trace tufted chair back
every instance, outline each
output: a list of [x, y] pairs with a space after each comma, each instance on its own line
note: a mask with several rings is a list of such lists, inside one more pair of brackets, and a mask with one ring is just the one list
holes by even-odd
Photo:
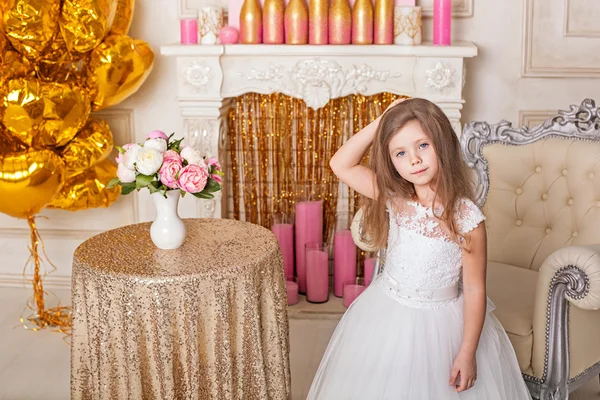
[[[600, 143], [597, 136], [598, 127], [585, 125], [592, 116], [585, 111], [594, 112], [593, 102], [584, 102], [580, 108], [575, 107], [569, 112], [563, 112], [557, 117], [531, 129], [523, 128], [515, 131], [506, 120], [493, 127], [474, 124], [466, 128], [476, 131], [477, 140], [462, 143], [465, 157], [469, 165], [475, 169], [479, 183], [477, 200], [483, 207], [487, 219], [486, 224], [488, 231], [488, 260], [537, 271], [545, 259], [554, 251], [565, 246], [600, 243]], [[575, 121], [578, 128], [570, 132], [565, 130], [566, 124]]]

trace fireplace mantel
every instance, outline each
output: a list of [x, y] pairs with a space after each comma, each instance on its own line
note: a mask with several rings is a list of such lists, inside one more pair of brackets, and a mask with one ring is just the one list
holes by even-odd
[[[370, 95], [385, 92], [426, 98], [436, 103], [445, 111], [457, 132], [461, 130], [460, 117], [463, 104], [462, 91], [465, 81], [464, 59], [477, 56], [477, 47], [471, 42], [456, 42], [451, 46], [433, 46], [430, 42], [419, 46], [373, 45], [326, 46], [304, 45], [169, 45], [161, 47], [161, 55], [177, 57], [177, 97], [184, 123], [185, 137], [189, 144], [210, 155], [216, 155], [224, 148], [226, 133], [226, 100], [250, 92], [265, 94], [282, 93], [304, 100], [309, 107], [317, 109], [325, 105], [329, 100], [353, 94]], [[217, 197], [213, 200], [204, 200], [199, 207], [199, 215], [205, 217], [221, 217], [221, 200]]]

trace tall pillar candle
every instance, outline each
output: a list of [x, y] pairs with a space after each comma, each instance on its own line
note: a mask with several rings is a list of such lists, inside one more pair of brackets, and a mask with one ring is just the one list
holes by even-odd
[[328, 44], [328, 12], [329, 4], [328, 0], [309, 0], [309, 44]]
[[182, 18], [180, 21], [180, 40], [181, 44], [198, 44], [198, 23], [197, 18]]
[[356, 279], [356, 266], [357, 250], [353, 240], [352, 235], [350, 230], [340, 230], [335, 232], [334, 239], [334, 295], [340, 298], [343, 294], [343, 285]]
[[290, 277], [294, 276], [294, 233], [293, 224], [285, 218], [276, 218], [274, 223], [272, 226], [272, 231], [275, 235], [278, 241], [282, 255], [284, 271], [286, 277]]
[[295, 208], [295, 238], [296, 260], [296, 274], [298, 279], [299, 289], [300, 293], [306, 293], [306, 279], [305, 256], [305, 244], [312, 242], [323, 242], [323, 202], [319, 200], [317, 201], [301, 201], [296, 203]]
[[433, 28], [434, 32], [433, 43], [436, 45], [451, 45], [451, 33], [452, 11], [452, 0], [434, 0], [433, 21]]
[[306, 301], [313, 303], [323, 303], [328, 301], [329, 297], [329, 280], [328, 253], [326, 243], [311, 242], [306, 244], [306, 254], [305, 258], [306, 270]]

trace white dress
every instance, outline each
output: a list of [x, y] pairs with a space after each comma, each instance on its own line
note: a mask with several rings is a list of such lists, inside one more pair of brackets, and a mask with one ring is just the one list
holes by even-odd
[[[531, 398], [520, 372], [515, 353], [501, 324], [491, 313], [494, 307], [490, 300], [476, 355], [477, 379], [472, 389], [459, 393], [449, 383], [452, 366], [462, 344], [463, 330], [463, 298], [460, 286], [462, 267], [462, 251], [458, 244], [450, 240], [430, 210], [415, 202], [406, 202], [398, 212], [389, 207], [390, 223], [388, 246], [384, 270], [379, 276], [348, 309], [336, 328], [313, 381], [307, 399], [330, 400], [444, 400], [448, 399], [473, 400], [519, 400]], [[464, 199], [457, 203], [457, 222], [461, 232], [466, 233], [474, 229], [485, 217], [472, 201]]]

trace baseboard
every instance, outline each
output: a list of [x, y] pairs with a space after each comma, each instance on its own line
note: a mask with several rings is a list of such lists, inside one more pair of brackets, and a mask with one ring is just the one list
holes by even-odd
[[[0, 287], [31, 287], [31, 276], [25, 276], [18, 274], [0, 274]], [[71, 276], [56, 276], [50, 275], [42, 278], [42, 282], [44, 289], [71, 289]]]

